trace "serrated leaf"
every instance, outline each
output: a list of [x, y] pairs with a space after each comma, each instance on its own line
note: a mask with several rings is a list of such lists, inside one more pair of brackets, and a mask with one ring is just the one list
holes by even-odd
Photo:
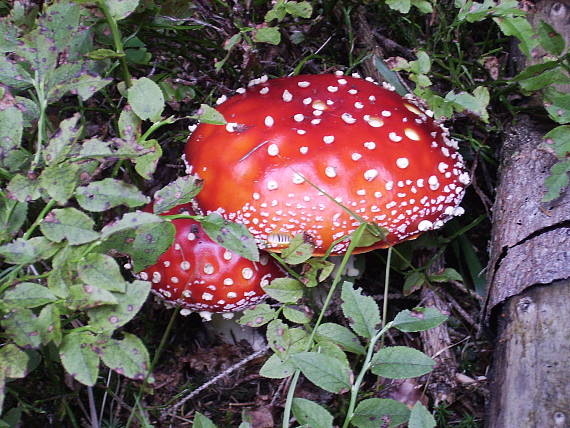
[[276, 311], [267, 304], [259, 304], [252, 308], [246, 309], [243, 314], [239, 320], [239, 324], [251, 327], [259, 327], [266, 324], [275, 319], [277, 315]]
[[294, 236], [287, 247], [282, 250], [281, 256], [284, 261], [289, 264], [293, 265], [302, 263], [308, 260], [312, 255], [314, 251], [314, 246], [309, 242], [305, 240], [305, 235], [301, 233]]
[[28, 205], [11, 199], [6, 198], [2, 195], [0, 195], [0, 243], [9, 240], [18, 233], [24, 222], [25, 222], [28, 210]]
[[16, 174], [12, 178], [8, 184], [7, 188], [9, 196], [21, 202], [26, 202], [33, 201], [37, 199], [41, 196], [39, 181], [20, 174]]
[[281, 35], [279, 29], [275, 27], [264, 27], [256, 30], [254, 34], [254, 42], [268, 43], [274, 45], [278, 45], [281, 40]]
[[283, 309], [283, 316], [288, 320], [295, 323], [300, 324], [306, 324], [310, 322], [311, 318], [306, 311], [289, 306], [285, 306]]
[[372, 297], [362, 295], [360, 290], [355, 290], [352, 284], [345, 281], [342, 286], [341, 298], [343, 302], [341, 306], [344, 314], [348, 321], [351, 328], [359, 335], [366, 338], [372, 338], [376, 332], [376, 327], [381, 321], [378, 306]]
[[52, 241], [57, 242], [67, 239], [70, 245], [78, 245], [93, 241], [99, 238], [99, 233], [93, 230], [95, 223], [88, 215], [74, 208], [55, 209], [49, 212], [40, 225], [40, 229], [45, 236]]
[[61, 163], [63, 164], [52, 165], [45, 168], [42, 172], [39, 178], [39, 182], [40, 186], [45, 192], [59, 203], [64, 204], [71, 198], [79, 182], [79, 167], [77, 164], [67, 163]]
[[307, 379], [317, 386], [327, 391], [335, 393], [341, 393], [350, 390], [352, 373], [349, 366], [343, 363], [339, 360], [330, 356], [314, 352], [301, 352], [292, 355], [291, 358], [296, 365]]
[[62, 334], [60, 313], [57, 304], [50, 304], [43, 307], [38, 317], [38, 322], [40, 329], [42, 344], [46, 345], [52, 341], [57, 347], [61, 344], [62, 338]]
[[2, 297], [2, 303], [6, 305], [9, 308], [34, 308], [57, 300], [57, 297], [46, 287], [36, 283], [27, 282], [23, 282], [7, 290]]
[[131, 379], [140, 380], [144, 380], [148, 374], [150, 364], [148, 352], [142, 341], [136, 336], [129, 333], [123, 332], [123, 339], [119, 340], [109, 338], [105, 343], [96, 343], [101, 350], [101, 358], [104, 364], [116, 372]]
[[93, 182], [88, 185], [77, 188], [76, 195], [77, 200], [81, 207], [89, 211], [100, 212], [108, 210], [116, 206], [125, 205], [132, 208], [148, 203], [150, 199], [145, 196], [133, 185], [128, 184], [122, 181], [110, 178], [107, 178], [100, 181]]
[[80, 117], [79, 113], [77, 113], [69, 118], [64, 120], [60, 123], [59, 128], [56, 132], [50, 139], [44, 150], [43, 156], [44, 160], [48, 164], [55, 164], [63, 161], [69, 154], [80, 135], [82, 128], [78, 123]]
[[80, 279], [86, 284], [110, 291], [120, 292], [124, 292], [126, 288], [125, 281], [121, 273], [119, 266], [115, 260], [111, 257], [103, 254], [91, 253], [84, 257], [77, 265], [77, 271]]
[[436, 422], [433, 416], [423, 404], [418, 400], [414, 405], [411, 411], [409, 420], [408, 424], [408, 428], [432, 428], [436, 427]]
[[391, 346], [380, 349], [373, 357], [371, 364], [371, 371], [376, 375], [391, 379], [400, 379], [418, 377], [430, 372], [435, 365], [435, 361], [422, 352], [413, 348], [402, 346]]
[[134, 112], [137, 116], [143, 120], [149, 119], [154, 122], [159, 120], [165, 104], [163, 93], [159, 86], [149, 78], [143, 77], [133, 82], [133, 84], [128, 90], [128, 101]]
[[272, 280], [269, 284], [263, 287], [263, 289], [269, 296], [282, 303], [295, 303], [303, 297], [304, 287], [299, 281], [293, 278], [277, 278]]
[[196, 411], [192, 427], [197, 428], [217, 428], [217, 426], [208, 418], [201, 413]]
[[260, 369], [260, 375], [267, 378], [276, 379], [282, 379], [286, 378], [294, 374], [296, 368], [294, 364], [288, 359], [284, 361], [276, 354], [272, 354], [265, 362]]
[[125, 293], [113, 293], [119, 304], [98, 307], [87, 311], [90, 321], [91, 326], [104, 330], [113, 330], [124, 325], [134, 317], [138, 312], [147, 298], [151, 288], [151, 283], [137, 280], [131, 283], [127, 283]]
[[418, 307], [411, 310], [404, 310], [398, 313], [392, 322], [393, 327], [405, 332], [413, 332], [424, 331], [437, 326], [447, 321], [448, 317], [434, 308], [424, 308]]
[[200, 108], [197, 115], [191, 116], [191, 117], [196, 119], [201, 122], [216, 125], [225, 125], [227, 122], [223, 115], [218, 111], [210, 106], [206, 104], [201, 104]]
[[[405, 404], [395, 400], [389, 399], [370, 398], [361, 401], [356, 408], [351, 423], [359, 428], [377, 428], [381, 426], [388, 428], [397, 427], [409, 420], [410, 411]], [[389, 421], [387, 425], [384, 421]]]
[[563, 37], [558, 33], [554, 29], [551, 25], [544, 21], [542, 21], [537, 25], [537, 30], [539, 38], [539, 41], [542, 46], [547, 52], [556, 56], [560, 56], [563, 52], [565, 47], [565, 41]]
[[317, 339], [320, 337], [331, 341], [339, 345], [348, 352], [352, 352], [361, 355], [365, 355], [365, 348], [362, 346], [358, 337], [347, 328], [338, 324], [332, 323], [324, 323], [319, 326], [316, 333]]
[[15, 343], [19, 346], [28, 349], [36, 349], [40, 347], [41, 343], [40, 327], [37, 316], [29, 309], [19, 308], [17, 309], [13, 309], [4, 316], [0, 323], [0, 324], [5, 330], [5, 334]]
[[49, 259], [60, 247], [44, 237], [40, 236], [41, 237], [34, 237], [27, 240], [20, 238], [10, 243], [0, 246], [0, 255], [5, 257], [5, 262], [11, 264], [30, 264], [43, 259]]
[[74, 379], [83, 384], [89, 386], [93, 386], [96, 382], [99, 369], [99, 357], [93, 349], [93, 345], [96, 341], [96, 337], [92, 333], [86, 332], [71, 333], [64, 336], [62, 343], [59, 349], [59, 353], [62, 365], [65, 369]]
[[221, 245], [225, 248], [235, 253], [252, 261], [259, 261], [259, 252], [255, 240], [245, 226], [241, 224], [231, 222], [224, 219], [218, 212], [214, 212], [209, 215], [197, 218], [207, 235], [213, 240]]
[[86, 284], [75, 284], [70, 286], [69, 287], [69, 293], [65, 302], [65, 306], [72, 311], [81, 310], [86, 310], [108, 305], [117, 305], [117, 299], [114, 294], [102, 288]]
[[298, 423], [307, 425], [313, 428], [333, 428], [333, 417], [330, 412], [320, 405], [312, 401], [302, 398], [297, 397], [293, 399], [292, 406], [292, 412]]
[[202, 188], [203, 184], [202, 180], [194, 176], [183, 176], [170, 183], [155, 193], [154, 200], [153, 210], [155, 214], [159, 214], [168, 211], [177, 206], [191, 202], [193, 198], [197, 195]]
[[8, 343], [0, 347], [0, 373], [4, 375], [7, 378], [17, 379], [25, 377], [28, 372], [27, 368], [28, 368], [29, 357], [27, 353], [13, 344]]
[[139, 0], [103, 0], [108, 8], [111, 15], [115, 20], [120, 20], [125, 18], [134, 12], [139, 3]]

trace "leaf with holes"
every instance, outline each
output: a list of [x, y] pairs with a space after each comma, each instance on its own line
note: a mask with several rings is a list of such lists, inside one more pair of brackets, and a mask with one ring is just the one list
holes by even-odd
[[55, 209], [49, 212], [40, 225], [40, 229], [45, 236], [52, 241], [57, 242], [67, 239], [70, 245], [78, 245], [94, 241], [99, 238], [99, 233], [93, 230], [95, 223], [89, 216], [75, 208], [71, 208]]
[[207, 216], [197, 218], [207, 235], [213, 240], [221, 245], [225, 248], [241, 256], [253, 261], [259, 261], [259, 252], [255, 240], [245, 226], [241, 224], [231, 222], [226, 220], [217, 212], [213, 212]]
[[142, 380], [147, 376], [150, 364], [148, 352], [142, 341], [137, 337], [129, 333], [123, 332], [123, 339], [119, 340], [106, 337], [106, 341], [98, 341], [96, 345], [101, 351], [100, 355], [104, 364], [116, 372], [131, 379]]

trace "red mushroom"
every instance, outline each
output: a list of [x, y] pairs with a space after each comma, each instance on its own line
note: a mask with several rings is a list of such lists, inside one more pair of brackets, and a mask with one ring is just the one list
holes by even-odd
[[[147, 268], [139, 274], [140, 279], [152, 281], [153, 291], [160, 297], [173, 304], [179, 304], [185, 312], [196, 311], [206, 315], [213, 312], [236, 312], [258, 303], [266, 296], [261, 286], [268, 284], [274, 278], [283, 276], [283, 272], [273, 259], [266, 254], [261, 254], [259, 262], [253, 262], [229, 251], [209, 238], [203, 230], [199, 222], [192, 219], [176, 219], [172, 221], [176, 231], [174, 243], [158, 260], [155, 264]], [[161, 215], [193, 214], [190, 204], [184, 204]], [[152, 211], [150, 206], [144, 210]]]
[[[357, 228], [360, 222], [344, 210], [339, 203], [367, 221], [373, 222], [389, 231], [387, 239], [367, 248], [357, 248], [358, 253], [413, 238], [424, 231], [441, 227], [448, 219], [463, 212], [459, 205], [469, 180], [456, 142], [448, 138], [448, 131], [431, 118], [432, 113], [418, 106], [412, 98], [400, 97], [387, 85], [383, 87], [367, 79], [338, 74], [306, 75], [270, 80], [259, 78], [247, 89], [239, 89], [237, 95], [223, 101], [218, 108], [228, 122], [226, 126], [200, 124], [187, 142], [185, 157], [191, 171], [203, 178], [204, 188], [197, 198], [198, 205], [207, 213], [217, 211], [228, 219], [245, 224], [262, 248], [279, 251], [299, 232], [311, 235], [317, 255], [323, 254], [337, 239], [348, 235]], [[345, 251], [349, 244], [346, 240], [333, 246], [335, 255]]]

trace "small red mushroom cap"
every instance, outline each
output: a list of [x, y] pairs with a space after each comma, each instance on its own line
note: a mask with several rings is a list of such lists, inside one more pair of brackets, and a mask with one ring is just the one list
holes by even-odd
[[[172, 221], [176, 230], [174, 242], [155, 264], [147, 268], [138, 275], [141, 279], [151, 281], [153, 290], [159, 297], [170, 303], [180, 305], [184, 311], [211, 312], [233, 312], [242, 310], [258, 303], [266, 297], [262, 287], [275, 278], [284, 276], [282, 270], [270, 256], [262, 253], [259, 262], [253, 262], [230, 251], [210, 239], [203, 230], [199, 222], [192, 219], [176, 219]], [[184, 204], [161, 215], [193, 214], [190, 204]], [[150, 211], [153, 209], [149, 206], [145, 210]]]
[[[226, 126], [200, 124], [188, 140], [185, 157], [191, 171], [204, 180], [204, 187], [196, 201], [206, 213], [217, 211], [227, 219], [245, 224], [262, 248], [279, 251], [298, 233], [310, 234], [316, 247], [315, 254], [323, 254], [335, 240], [350, 234], [358, 227], [359, 221], [345, 211], [339, 204], [351, 210], [366, 221], [378, 224], [389, 232], [387, 238], [371, 247], [359, 248], [357, 252], [390, 245], [415, 237], [424, 231], [441, 227], [448, 219], [463, 212], [459, 205], [469, 180], [456, 142], [448, 138], [447, 130], [433, 120], [431, 112], [423, 109], [410, 98], [403, 98], [391, 90], [369, 80], [336, 74], [307, 75], [269, 80], [262, 78], [221, 103], [218, 108], [228, 122]], [[343, 253], [349, 245], [346, 240], [334, 246], [333, 253]]]

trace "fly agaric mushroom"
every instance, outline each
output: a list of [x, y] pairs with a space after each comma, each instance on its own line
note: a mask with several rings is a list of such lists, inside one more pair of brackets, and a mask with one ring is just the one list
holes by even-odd
[[[412, 97], [401, 97], [388, 85], [380, 86], [371, 80], [337, 74], [305, 75], [269, 80], [265, 77], [252, 82], [247, 89], [239, 89], [237, 95], [220, 101], [218, 109], [228, 122], [225, 127], [201, 123], [191, 135], [186, 145], [185, 156], [190, 171], [198, 174], [205, 184], [197, 199], [198, 205], [207, 213], [217, 211], [226, 218], [246, 225], [261, 247], [276, 251], [287, 246], [294, 234], [305, 233], [312, 237], [316, 255], [322, 255], [336, 240], [353, 232], [360, 222], [339, 205], [349, 209], [366, 221], [375, 223], [389, 231], [386, 239], [370, 247], [357, 249], [355, 253], [388, 246], [440, 227], [453, 216], [462, 214], [464, 210], [458, 206], [470, 181], [456, 143], [448, 137], [447, 131], [432, 118], [433, 113], [418, 106]], [[349, 243], [345, 240], [333, 246], [334, 255], [345, 252]]]
[[[159, 258], [155, 264], [147, 268], [139, 274], [140, 279], [152, 281], [153, 292], [170, 303], [181, 305], [183, 315], [195, 311], [200, 312], [203, 317], [208, 318], [214, 312], [236, 312], [258, 303], [266, 296], [262, 287], [277, 277], [283, 276], [283, 270], [266, 254], [261, 254], [259, 262], [254, 262], [231, 252], [209, 238], [203, 230], [199, 222], [192, 219], [176, 219], [172, 221], [176, 231], [174, 241], [170, 248]], [[191, 204], [184, 204], [160, 215], [193, 214]], [[144, 210], [151, 212], [153, 207], [149, 206]]]

